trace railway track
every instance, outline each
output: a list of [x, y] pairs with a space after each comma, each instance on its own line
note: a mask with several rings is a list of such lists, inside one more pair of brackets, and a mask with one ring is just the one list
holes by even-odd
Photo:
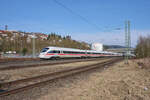
[[59, 79], [70, 76], [76, 74], [87, 71], [94, 69], [99, 68], [110, 65], [118, 61], [123, 60], [119, 58], [115, 58], [113, 59], [112, 59], [108, 61], [106, 61], [99, 63], [91, 65], [79, 67], [80, 68], [75, 68], [67, 70], [65, 70], [57, 72], [47, 74], [34, 77], [20, 80], [18, 80], [6, 83], [1, 84], [1, 88], [5, 88], [4, 89], [8, 88], [9, 89], [2, 91], [4, 92], [0, 92], [0, 97], [4, 97], [10, 95], [15, 94], [19, 92], [25, 91], [26, 90], [31, 89], [35, 87], [41, 86], [52, 82], [58, 79]]
[[20, 62], [21, 60], [21, 62], [25, 61], [29, 61], [34, 60], [34, 61], [37, 60], [39, 61], [41, 59], [37, 58], [0, 58], [0, 64], [11, 62]]
[[65, 64], [79, 62], [94, 61], [96, 61], [102, 59], [107, 59], [105, 58], [91, 58], [87, 59], [77, 59], [63, 60], [50, 60], [42, 61], [44, 60], [40, 61], [30, 61], [30, 62], [32, 63], [28, 63], [29, 61], [28, 61], [26, 62], [25, 60], [25, 63], [22, 63], [22, 62], [18, 64], [11, 63], [7, 63], [7, 67], [6, 65], [2, 65], [1, 63], [0, 70], [0, 71], [5, 70], [12, 70], [24, 68], [35, 67], [39, 67], [48, 65], [52, 65]]

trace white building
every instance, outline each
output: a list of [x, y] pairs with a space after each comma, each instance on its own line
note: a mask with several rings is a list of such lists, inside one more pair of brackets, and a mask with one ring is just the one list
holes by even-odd
[[97, 51], [103, 51], [103, 44], [99, 43], [94, 43], [91, 45], [91, 49]]

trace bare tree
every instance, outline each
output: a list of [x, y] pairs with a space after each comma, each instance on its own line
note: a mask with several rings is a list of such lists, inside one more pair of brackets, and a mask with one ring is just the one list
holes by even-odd
[[139, 58], [150, 57], [150, 36], [144, 37], [145, 36], [140, 36], [138, 42], [138, 44], [137, 44], [135, 52], [136, 52], [136, 56]]

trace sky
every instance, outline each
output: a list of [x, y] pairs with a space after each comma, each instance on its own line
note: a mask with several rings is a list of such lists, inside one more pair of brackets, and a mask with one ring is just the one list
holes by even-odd
[[[131, 24], [131, 45], [135, 48], [139, 36], [146, 36], [150, 34], [150, 0], [0, 0], [0, 29], [4, 29], [4, 26], [7, 25], [9, 30], [19, 30], [29, 32], [42, 32], [48, 34], [52, 32], [56, 32], [58, 34], [63, 36], [70, 35], [74, 40], [84, 41], [89, 43], [98, 42], [109, 45], [124, 45], [125, 36], [124, 29], [124, 24], [126, 20], [130, 20]], [[120, 31], [115, 29], [120, 28]]]

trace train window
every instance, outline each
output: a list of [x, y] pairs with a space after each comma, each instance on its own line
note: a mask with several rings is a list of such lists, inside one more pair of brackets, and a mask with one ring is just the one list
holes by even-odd
[[75, 54], [77, 53], [73, 51], [70, 53]]
[[52, 50], [52, 51], [47, 52], [49, 53], [60, 53], [60, 51], [56, 50]]
[[50, 48], [45, 48], [40, 52], [45, 52]]
[[68, 51], [63, 51], [64, 55], [65, 54], [71, 53]]
[[50, 53], [54, 53], [51, 51], [47, 52]]
[[74, 54], [79, 54], [79, 52], [74, 52]]
[[76, 54], [82, 54], [82, 52], [76, 52]]
[[73, 51], [70, 53], [75, 54], [75, 52]]
[[71, 51], [63, 51], [64, 54], [85, 54], [85, 52], [81, 52]]
[[60, 51], [56, 50], [54, 50], [53, 53], [60, 53]]
[[89, 52], [87, 52], [87, 54], [92, 54]]

